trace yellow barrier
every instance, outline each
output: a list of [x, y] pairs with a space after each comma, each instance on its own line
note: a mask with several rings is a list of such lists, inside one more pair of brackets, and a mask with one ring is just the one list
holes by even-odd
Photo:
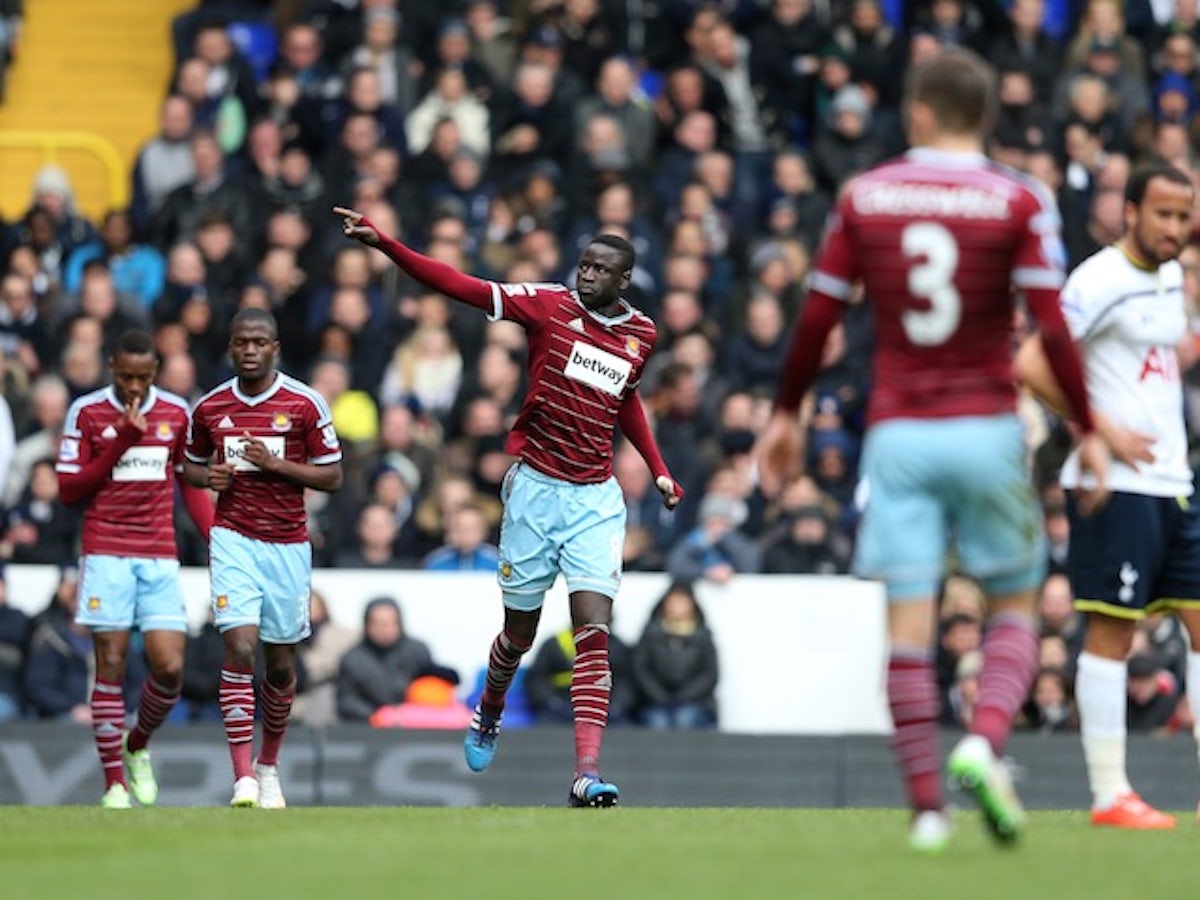
[[129, 200], [129, 174], [117, 151], [107, 139], [91, 133], [63, 131], [0, 130], [0, 214], [10, 221], [21, 216], [28, 207], [36, 174], [43, 165], [53, 163], [62, 167], [69, 176], [80, 211], [96, 220], [108, 209], [126, 205]]

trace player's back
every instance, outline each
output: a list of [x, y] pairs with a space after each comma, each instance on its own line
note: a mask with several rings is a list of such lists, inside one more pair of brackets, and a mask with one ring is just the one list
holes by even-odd
[[838, 228], [845, 231], [841, 252], [853, 256], [846, 261], [819, 259], [813, 286], [821, 289], [823, 277], [862, 278], [874, 320], [876, 341], [870, 419], [990, 415], [1014, 409], [1015, 389], [1011, 369], [1012, 286], [1058, 287], [1062, 282], [1061, 249], [1056, 212], [1032, 184], [978, 155], [917, 150], [853, 179], [840, 199]]

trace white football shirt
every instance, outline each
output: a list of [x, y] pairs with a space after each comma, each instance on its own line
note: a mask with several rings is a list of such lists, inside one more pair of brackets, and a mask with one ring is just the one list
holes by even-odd
[[[1109, 481], [1110, 490], [1162, 497], [1191, 496], [1194, 476], [1188, 463], [1183, 394], [1176, 347], [1187, 331], [1182, 268], [1178, 261], [1169, 261], [1151, 271], [1138, 266], [1117, 246], [1108, 246], [1081, 263], [1070, 275], [1061, 293], [1062, 312], [1075, 340], [1082, 345], [1090, 403], [1116, 424], [1153, 437], [1155, 462], [1134, 468], [1113, 459]], [[1073, 450], [1062, 470], [1061, 482], [1067, 489], [1081, 486], [1077, 452]]]

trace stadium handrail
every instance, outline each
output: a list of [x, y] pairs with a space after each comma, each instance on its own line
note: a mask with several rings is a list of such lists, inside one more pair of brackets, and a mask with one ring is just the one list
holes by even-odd
[[87, 132], [63, 130], [0, 130], [0, 151], [8, 149], [41, 151], [44, 163], [55, 163], [58, 152], [73, 151], [88, 153], [97, 158], [105, 170], [108, 184], [108, 207], [113, 208], [124, 207], [128, 202], [128, 179], [125, 165], [112, 143], [102, 136]]

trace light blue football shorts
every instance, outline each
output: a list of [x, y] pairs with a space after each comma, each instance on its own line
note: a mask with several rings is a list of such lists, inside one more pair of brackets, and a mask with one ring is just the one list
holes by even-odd
[[260, 641], [276, 644], [296, 644], [310, 635], [310, 598], [312, 555], [309, 542], [277, 543], [254, 540], [227, 528], [213, 527], [210, 539], [210, 585], [215, 622], [221, 632], [240, 626], [258, 626]]
[[180, 563], [174, 559], [88, 554], [81, 558], [77, 597], [76, 622], [99, 631], [126, 631], [136, 626], [143, 632], [161, 630], [185, 632], [187, 628], [186, 610], [179, 582]]
[[538, 610], [560, 571], [564, 575], [569, 593], [587, 589], [615, 599], [620, 586], [626, 521], [626, 509], [622, 492], [615, 478], [592, 484], [574, 484], [542, 473], [523, 462], [517, 462], [506, 475], [500, 492], [504, 508], [499, 547], [498, 579], [506, 608], [525, 611]]
[[867, 500], [857, 539], [855, 570], [860, 576], [885, 581], [889, 601], [914, 600], [933, 596], [944, 573], [948, 548], [955, 547], [958, 568], [978, 579], [990, 595], [1002, 595], [1035, 588], [1043, 576], [1046, 552], [1039, 510], [1027, 467], [1021, 424], [1014, 414], [992, 416], [887, 420], [871, 428], [865, 441], [862, 470], [866, 480]]

